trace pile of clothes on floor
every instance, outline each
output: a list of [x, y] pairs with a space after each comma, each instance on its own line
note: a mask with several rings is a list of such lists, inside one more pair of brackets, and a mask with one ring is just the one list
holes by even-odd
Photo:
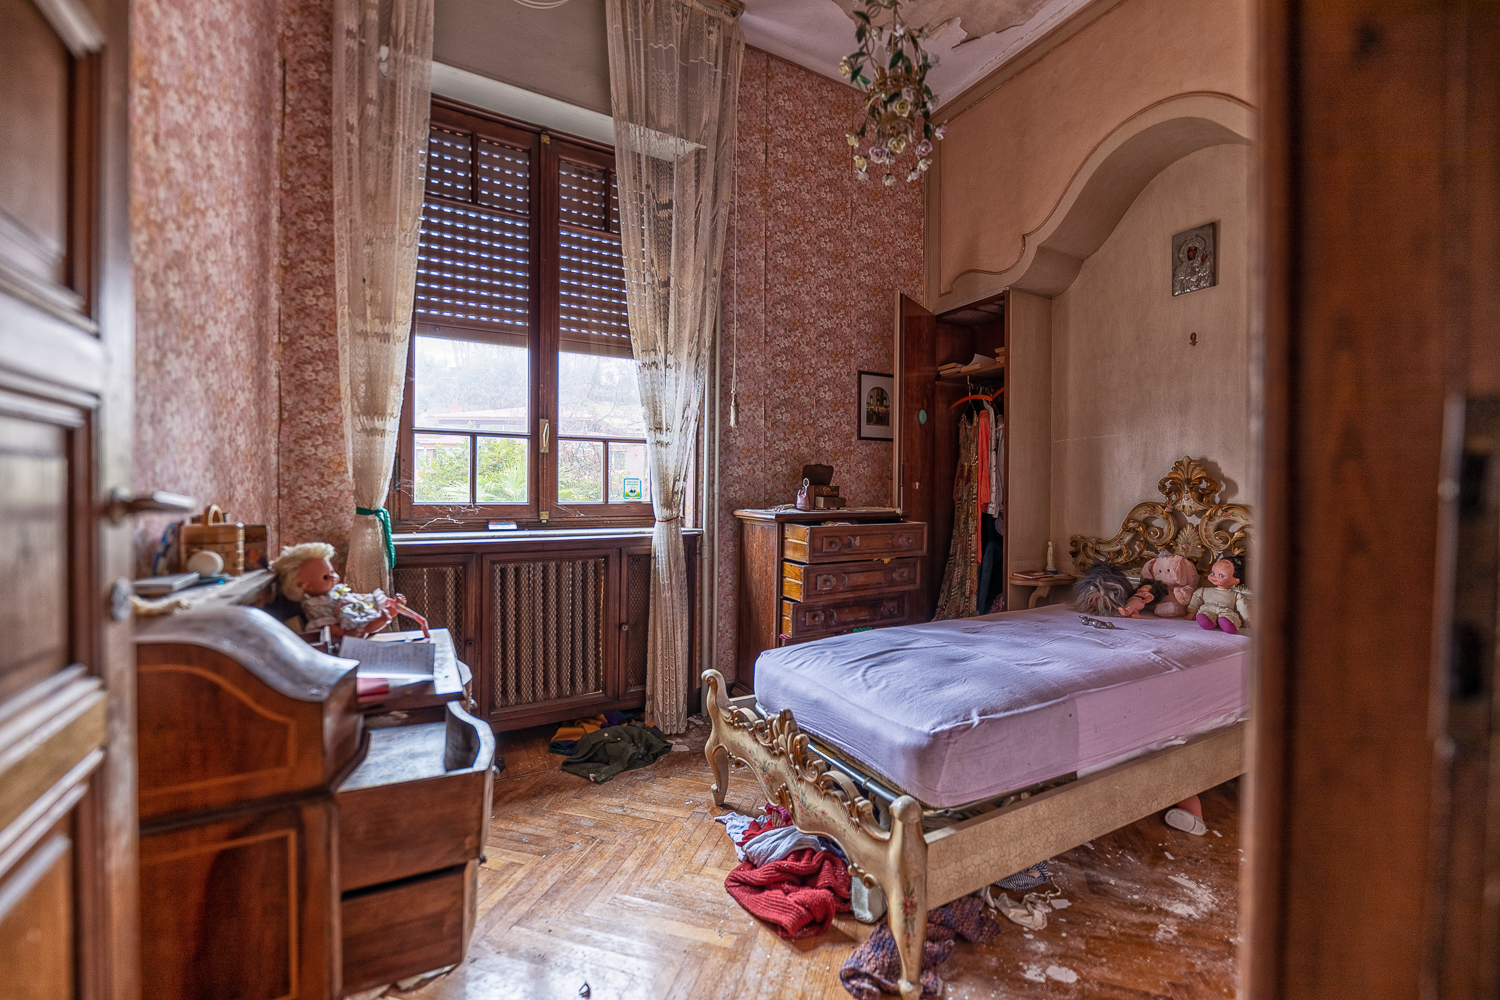
[[741, 863], [730, 873], [725, 882], [726, 891], [748, 912], [771, 925], [782, 938], [792, 939], [814, 936], [828, 930], [836, 913], [850, 913], [850, 879], [844, 854], [832, 840], [804, 833], [793, 826], [787, 809], [768, 804], [758, 819], [735, 813], [715, 818], [724, 823]]
[[621, 772], [649, 765], [672, 751], [672, 746], [655, 726], [646, 726], [635, 713], [608, 712], [602, 715], [580, 720], [557, 730], [549, 744], [549, 752], [568, 757], [561, 764], [561, 769], [596, 783], [605, 783]]
[[[797, 830], [787, 809], [768, 803], [757, 818], [734, 813], [716, 817], [726, 828], [741, 864], [726, 877], [725, 890], [748, 912], [771, 925], [779, 936], [789, 939], [811, 937], [830, 929], [835, 914], [852, 912], [865, 923], [878, 920], [885, 909], [879, 899], [873, 907], [861, 884], [851, 882], [845, 855], [833, 840]], [[923, 997], [937, 997], [943, 990], [938, 968], [951, 956], [959, 938], [976, 943], [989, 941], [1001, 927], [986, 911], [991, 907], [1018, 925], [1044, 928], [1051, 898], [1057, 895], [1044, 862], [973, 894], [929, 911], [920, 978]], [[877, 1000], [881, 995], [899, 993], [900, 957], [887, 923], [881, 920], [863, 944], [852, 953], [840, 970], [841, 985], [858, 1000]], [[1020, 903], [1013, 902], [1003, 890], [1025, 892]]]

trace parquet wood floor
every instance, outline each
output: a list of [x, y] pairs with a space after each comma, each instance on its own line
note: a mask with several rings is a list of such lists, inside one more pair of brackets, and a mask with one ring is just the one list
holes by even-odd
[[[495, 783], [494, 819], [480, 882], [479, 915], [468, 959], [460, 968], [414, 992], [390, 995], [431, 1000], [574, 1000], [587, 982], [591, 1000], [687, 1000], [691, 998], [846, 998], [837, 970], [871, 928], [844, 916], [824, 936], [797, 942], [783, 941], [740, 908], [724, 891], [723, 880], [737, 862], [709, 795], [709, 772], [701, 752], [706, 726], [688, 735], [693, 752], [674, 752], [656, 764], [597, 786], [558, 770], [559, 757], [545, 753], [549, 729], [501, 736], [507, 769]], [[1203, 796], [1211, 834], [1197, 839], [1149, 818], [1055, 858], [1054, 877], [1069, 905], [1055, 912], [1047, 928], [1033, 933], [1002, 920], [1003, 931], [987, 945], [961, 944], [946, 967], [946, 996], [958, 1000], [994, 997], [1059, 1000], [1193, 1000], [1234, 996], [1239, 850], [1237, 786], [1232, 782]], [[749, 773], [736, 767], [730, 782], [729, 803], [748, 813], [759, 805]]]

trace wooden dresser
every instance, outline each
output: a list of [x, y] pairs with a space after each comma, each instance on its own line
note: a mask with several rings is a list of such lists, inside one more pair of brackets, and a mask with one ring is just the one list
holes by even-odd
[[923, 557], [927, 550], [927, 525], [902, 520], [896, 510], [880, 508], [831, 511], [739, 510], [739, 585], [737, 651], [737, 686], [753, 689], [755, 660], [765, 649], [826, 637], [859, 628], [890, 626], [925, 620]]
[[495, 743], [491, 729], [449, 701], [443, 721], [369, 732], [356, 704], [354, 661], [323, 655], [260, 610], [213, 605], [144, 623], [137, 630], [141, 928], [143, 996], [190, 1000], [238, 997], [247, 1000], [327, 1000], [462, 961], [474, 921], [478, 864], [489, 822]]

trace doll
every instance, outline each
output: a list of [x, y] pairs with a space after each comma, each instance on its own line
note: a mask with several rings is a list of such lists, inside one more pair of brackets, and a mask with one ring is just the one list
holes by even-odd
[[1141, 571], [1141, 580], [1155, 579], [1165, 583], [1169, 593], [1151, 609], [1157, 617], [1183, 617], [1186, 612], [1186, 606], [1199, 582], [1198, 570], [1192, 561], [1185, 556], [1161, 550], [1156, 557], [1146, 562]]
[[283, 548], [281, 556], [270, 566], [277, 576], [281, 591], [288, 599], [300, 602], [305, 619], [305, 629], [312, 630], [329, 626], [334, 635], [362, 637], [384, 629], [400, 612], [420, 623], [425, 636], [429, 635], [426, 621], [406, 607], [404, 595], [387, 596], [378, 588], [369, 594], [356, 593], [342, 583], [331, 562], [335, 549], [327, 543], [311, 542]]
[[1100, 559], [1094, 563], [1074, 585], [1074, 609], [1085, 614], [1103, 616], [1116, 616], [1131, 597], [1132, 590], [1129, 579], [1118, 568]]
[[1244, 568], [1242, 557], [1225, 555], [1215, 559], [1208, 576], [1211, 586], [1198, 588], [1194, 593], [1188, 606], [1188, 616], [1195, 616], [1200, 627], [1209, 630], [1217, 628], [1234, 635], [1248, 624], [1250, 592], [1243, 584]]
[[1168, 589], [1166, 584], [1158, 580], [1142, 579], [1134, 594], [1120, 609], [1119, 613], [1121, 617], [1141, 618], [1141, 612], [1150, 608], [1159, 602], [1167, 593]]

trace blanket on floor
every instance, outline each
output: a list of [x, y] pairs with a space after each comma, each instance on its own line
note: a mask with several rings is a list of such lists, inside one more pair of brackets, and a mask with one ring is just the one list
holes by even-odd
[[[936, 997], [943, 991], [938, 969], [952, 954], [959, 936], [974, 942], [989, 941], [1000, 929], [1000, 925], [986, 915], [982, 901], [973, 896], [967, 896], [929, 912], [920, 978], [923, 998]], [[897, 994], [901, 970], [899, 953], [887, 923], [881, 922], [866, 941], [850, 955], [840, 971], [840, 979], [846, 990], [858, 1000], [879, 1000], [882, 993]]]

